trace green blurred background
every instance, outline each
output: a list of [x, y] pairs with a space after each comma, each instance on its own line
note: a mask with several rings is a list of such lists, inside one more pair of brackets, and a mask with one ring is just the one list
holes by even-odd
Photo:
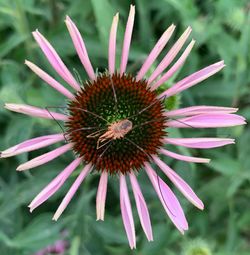
[[[68, 153], [50, 163], [28, 172], [18, 173], [15, 170], [18, 165], [37, 155], [48, 151], [48, 148], [7, 159], [0, 159], [0, 255], [32, 254], [61, 238], [61, 232], [65, 229], [70, 248], [64, 253], [72, 255], [127, 254], [149, 255], [154, 254], [211, 255], [250, 254], [250, 137], [249, 126], [216, 130], [192, 129], [172, 130], [170, 136], [183, 137], [215, 136], [236, 138], [236, 144], [217, 149], [203, 150], [181, 150], [185, 154], [212, 158], [211, 164], [189, 164], [164, 158], [193, 188], [205, 204], [205, 210], [201, 212], [188, 203], [179, 192], [174, 189], [184, 208], [190, 227], [184, 236], [179, 233], [167, 217], [143, 170], [138, 177], [150, 211], [153, 226], [154, 242], [148, 243], [141, 229], [132, 195], [131, 195], [137, 234], [137, 249], [133, 251], [129, 249], [120, 214], [118, 181], [116, 177], [110, 179], [108, 190], [105, 222], [95, 222], [95, 195], [98, 182], [98, 174], [88, 177], [57, 223], [51, 220], [52, 216], [63, 197], [75, 178], [74, 173], [59, 192], [31, 214], [26, 206], [44, 186], [72, 160], [73, 155]], [[66, 28], [64, 20], [67, 13], [75, 21], [84, 38], [93, 66], [102, 72], [107, 66], [107, 47], [110, 27], [113, 15], [119, 10], [120, 16], [118, 39], [118, 56], [120, 55], [124, 29], [130, 5], [130, 1], [100, 0], [67, 0], [63, 1], [49, 0], [0, 0], [0, 149], [4, 149], [28, 138], [61, 131], [53, 120], [43, 120], [9, 112], [3, 108], [4, 102], [25, 103], [41, 107], [65, 105], [64, 98], [36, 77], [24, 64], [25, 59], [30, 60], [54, 76], [58, 77], [49, 65], [31, 36], [31, 32], [37, 28], [50, 40], [71, 71], [76, 70], [84, 81], [86, 75], [76, 55]], [[136, 15], [129, 69], [132, 72], [136, 72], [150, 50], [163, 31], [173, 22], [177, 25], [176, 31], [167, 49], [189, 24], [193, 28], [192, 37], [196, 40], [196, 44], [184, 67], [171, 83], [207, 65], [224, 59], [227, 66], [224, 70], [174, 99], [174, 107], [204, 104], [239, 107], [240, 113], [249, 120], [250, 116], [250, 53], [250, 3], [246, 0], [185, 0], [181, 1], [175, 0], [138, 0], [133, 2], [136, 6]]]

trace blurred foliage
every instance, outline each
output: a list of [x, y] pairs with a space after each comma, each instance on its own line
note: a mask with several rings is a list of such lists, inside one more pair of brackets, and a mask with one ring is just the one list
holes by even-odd
[[[27, 206], [34, 196], [58, 173], [72, 160], [73, 156], [69, 153], [46, 165], [25, 173], [16, 173], [15, 168], [21, 163], [48, 150], [44, 149], [12, 158], [0, 161], [1, 174], [0, 179], [0, 255], [28, 255], [52, 243], [59, 238], [62, 230], [67, 230], [70, 247], [66, 254], [70, 255], [111, 254], [121, 255], [128, 254], [148, 254], [218, 255], [249, 254], [250, 241], [250, 137], [249, 126], [216, 130], [195, 130], [189, 129], [169, 132], [171, 136], [196, 137], [214, 135], [222, 137], [236, 137], [236, 145], [204, 151], [180, 149], [182, 153], [208, 157], [213, 160], [207, 165], [188, 164], [164, 158], [169, 164], [187, 180], [204, 202], [206, 206], [202, 213], [192, 206], [177, 192], [189, 222], [190, 230], [183, 236], [177, 231], [166, 216], [148, 180], [143, 172], [138, 176], [149, 208], [153, 225], [154, 242], [148, 243], [141, 229], [135, 208], [135, 204], [131, 196], [134, 211], [137, 235], [137, 250], [130, 251], [121, 219], [119, 205], [119, 189], [117, 180], [114, 176], [109, 183], [105, 222], [95, 222], [95, 195], [98, 178], [97, 174], [87, 178], [63, 215], [57, 223], [51, 220], [53, 213], [76, 176], [71, 177], [59, 192], [30, 215]], [[123, 35], [129, 8], [130, 1], [100, 0], [66, 0], [62, 1], [50, 0], [0, 0], [0, 128], [1, 150], [29, 138], [59, 131], [59, 127], [53, 121], [31, 118], [6, 111], [3, 107], [4, 102], [26, 103], [42, 107], [64, 105], [63, 97], [46, 85], [23, 64], [25, 59], [29, 59], [57, 77], [32, 38], [31, 32], [37, 28], [50, 40], [72, 71], [74, 67], [83, 79], [87, 77], [77, 58], [64, 22], [65, 15], [69, 14], [77, 24], [84, 38], [93, 65], [101, 71], [107, 67], [107, 45], [112, 17], [118, 10], [120, 14], [118, 37], [118, 58], [120, 57]], [[174, 38], [175, 40], [189, 24], [193, 29], [192, 36], [196, 41], [196, 46], [175, 80], [216, 61], [224, 59], [227, 66], [224, 70], [195, 87], [183, 93], [177, 101], [182, 106], [205, 104], [239, 107], [241, 114], [250, 120], [250, 11], [249, 0], [156, 0], [136, 0], [136, 20], [130, 56], [130, 71], [136, 71], [162, 32], [173, 22], [178, 26]]]

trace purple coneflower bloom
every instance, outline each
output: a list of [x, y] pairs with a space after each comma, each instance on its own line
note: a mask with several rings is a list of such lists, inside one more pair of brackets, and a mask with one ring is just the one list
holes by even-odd
[[190, 202], [200, 209], [204, 208], [203, 204], [187, 183], [158, 156], [162, 154], [183, 161], [201, 163], [208, 163], [210, 159], [181, 155], [164, 148], [168, 144], [190, 148], [213, 148], [235, 143], [234, 139], [205, 137], [201, 138], [169, 138], [165, 128], [211, 128], [235, 126], [245, 124], [245, 118], [235, 114], [236, 108], [212, 106], [195, 106], [169, 111], [165, 110], [164, 102], [171, 96], [175, 95], [195, 85], [221, 70], [225, 66], [223, 61], [217, 62], [194, 73], [177, 82], [173, 86], [161, 93], [157, 89], [178, 71], [184, 63], [194, 44], [194, 39], [190, 42], [176, 62], [168, 68], [183, 47], [191, 32], [192, 28], [188, 27], [151, 74], [148, 79], [144, 77], [169, 40], [175, 29], [173, 24], [162, 35], [135, 76], [126, 72], [135, 14], [135, 7], [131, 6], [124, 36], [120, 68], [116, 71], [116, 35], [118, 24], [118, 13], [114, 16], [110, 32], [108, 55], [108, 71], [101, 74], [96, 74], [92, 66], [83, 40], [76, 26], [70, 18], [66, 16], [66, 24], [77, 53], [89, 78], [83, 85], [79, 84], [51, 45], [38, 30], [32, 34], [49, 62], [62, 79], [72, 87], [74, 92], [70, 91], [48, 74], [29, 61], [25, 61], [26, 65], [43, 80], [67, 98], [68, 104], [66, 108], [67, 115], [28, 105], [9, 104], [4, 105], [9, 110], [40, 118], [53, 119], [64, 123], [66, 133], [52, 134], [31, 139], [16, 145], [2, 152], [0, 157], [8, 157], [42, 148], [65, 140], [66, 144], [60, 147], [33, 159], [19, 166], [17, 170], [22, 171], [36, 167], [48, 162], [71, 150], [75, 152], [76, 158], [36, 196], [29, 206], [31, 212], [48, 199], [60, 188], [75, 169], [83, 162], [84, 167], [67, 193], [52, 219], [57, 220], [63, 212], [69, 203], [86, 176], [92, 171], [97, 170], [100, 174], [100, 179], [96, 199], [97, 220], [104, 220], [105, 202], [109, 175], [118, 175], [120, 182], [120, 205], [122, 218], [129, 243], [132, 249], [136, 247], [136, 239], [134, 223], [128, 191], [126, 176], [130, 180], [141, 225], [149, 241], [153, 240], [150, 218], [146, 203], [137, 180], [137, 173], [145, 170], [168, 216], [181, 233], [188, 229], [188, 224], [181, 206], [177, 198], [168, 186], [157, 174], [149, 164], [154, 162]]

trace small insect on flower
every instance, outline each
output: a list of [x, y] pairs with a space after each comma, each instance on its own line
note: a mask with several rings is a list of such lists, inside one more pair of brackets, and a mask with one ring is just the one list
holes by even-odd
[[[108, 54], [108, 70], [102, 73], [95, 74], [83, 40], [75, 24], [70, 18], [66, 16], [66, 25], [80, 60], [89, 78], [80, 85], [63, 62], [56, 51], [40, 32], [36, 30], [33, 35], [47, 59], [57, 73], [71, 88], [67, 88], [34, 64], [26, 60], [25, 64], [43, 80], [49, 85], [62, 94], [69, 100], [64, 114], [29, 105], [5, 104], [5, 108], [15, 112], [22, 113], [30, 116], [55, 120], [64, 129], [62, 133], [46, 135], [30, 139], [3, 151], [0, 156], [4, 158], [39, 149], [65, 140], [66, 144], [20, 165], [17, 170], [22, 171], [42, 165], [53, 160], [68, 151], [72, 150], [76, 158], [49, 183], [33, 200], [29, 206], [31, 212], [55, 194], [79, 165], [83, 165], [82, 169], [57, 210], [53, 219], [58, 220], [85, 178], [91, 171], [95, 170], [101, 175], [96, 196], [96, 206], [97, 220], [104, 220], [105, 205], [109, 175], [115, 175], [119, 178], [120, 190], [120, 206], [123, 223], [131, 249], [136, 248], [136, 239], [134, 222], [127, 185], [127, 178], [130, 181], [140, 222], [148, 240], [153, 241], [151, 222], [147, 205], [138, 182], [143, 172], [147, 174], [158, 197], [170, 219], [182, 234], [188, 229], [188, 224], [181, 206], [175, 195], [165, 182], [160, 178], [155, 170], [160, 169], [181, 192], [185, 197], [199, 209], [203, 209], [204, 205], [188, 184], [159, 157], [162, 155], [182, 161], [200, 163], [208, 163], [209, 159], [182, 155], [168, 150], [169, 144], [182, 147], [206, 149], [218, 147], [234, 143], [234, 139], [224, 138], [203, 137], [187, 138], [172, 138], [168, 136], [167, 128], [211, 128], [235, 126], [245, 124], [245, 118], [235, 114], [237, 108], [213, 106], [194, 106], [178, 109], [166, 110], [165, 105], [169, 98], [195, 85], [221, 70], [225, 66], [223, 61], [218, 62], [189, 75], [161, 93], [157, 89], [177, 72], [182, 66], [193, 48], [195, 41], [191, 40], [178, 59], [174, 60], [185, 44], [191, 32], [189, 26], [153, 71], [149, 75], [149, 70], [168, 42], [176, 28], [172, 24], [161, 36], [136, 74], [126, 72], [134, 22], [135, 12], [135, 7], [131, 5], [125, 32], [120, 67], [116, 69], [116, 36], [119, 18], [118, 13], [114, 16], [110, 32]], [[151, 168], [151, 163], [155, 165], [155, 169]]]
[[[120, 139], [124, 137], [132, 128], [132, 122], [126, 119], [125, 120], [121, 120], [113, 123], [109, 126], [107, 131], [98, 138], [97, 145], [97, 149], [98, 149], [106, 144], [102, 144], [100, 147], [100, 143], [102, 143], [109, 139], [112, 140]], [[97, 134], [91, 134], [93, 135], [88, 135], [88, 137], [94, 137], [99, 135]]]

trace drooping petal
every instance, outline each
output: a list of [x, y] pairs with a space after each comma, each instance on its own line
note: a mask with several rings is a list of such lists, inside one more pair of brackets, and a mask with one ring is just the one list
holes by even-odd
[[167, 124], [168, 127], [183, 128], [211, 128], [228, 127], [233, 126], [242, 125], [246, 123], [244, 118], [238, 115], [233, 114], [221, 113], [213, 113], [211, 114], [204, 114], [196, 115], [191, 117], [183, 118], [175, 120], [168, 121]]
[[117, 29], [119, 18], [119, 13], [118, 13], [114, 16], [110, 31], [109, 44], [109, 54], [108, 58], [109, 68], [109, 72], [111, 75], [115, 72], [116, 48], [116, 39]]
[[165, 155], [176, 159], [179, 160], [188, 162], [201, 163], [209, 163], [210, 161], [211, 160], [206, 158], [202, 158], [187, 156], [175, 153], [165, 149], [160, 149], [160, 152]]
[[202, 202], [198, 197], [187, 183], [178, 175], [167, 165], [161, 160], [158, 157], [154, 156], [153, 155], [153, 160], [175, 185], [189, 201], [193, 204], [198, 208], [202, 210], [204, 209], [204, 206]]
[[178, 200], [174, 194], [164, 181], [158, 176], [148, 163], [145, 164], [145, 169], [148, 176], [160, 200], [166, 212], [171, 220], [177, 228], [184, 235], [184, 231], [188, 229], [188, 224], [181, 206]]
[[153, 63], [161, 52], [171, 37], [174, 31], [176, 26], [172, 24], [162, 35], [151, 51], [147, 58], [143, 64], [136, 77], [136, 79], [137, 81], [143, 79], [144, 76], [148, 70], [149, 70]]
[[88, 75], [91, 80], [95, 80], [96, 77], [93, 69], [92, 65], [88, 56], [87, 50], [85, 46], [84, 42], [80, 33], [73, 21], [71, 20], [69, 16], [66, 16], [66, 18], [65, 22], [71, 37], [76, 50], [81, 62], [85, 69]]
[[28, 105], [22, 104], [18, 104], [6, 103], [4, 107], [9, 110], [12, 111], [24, 114], [31, 116], [43, 118], [48, 119], [54, 119], [58, 120], [67, 121], [68, 117], [67, 116], [63, 114], [50, 111], [36, 107]]
[[35, 73], [43, 80], [52, 87], [59, 92], [64, 95], [68, 98], [70, 99], [74, 99], [74, 95], [62, 85], [52, 77], [45, 72], [37, 66], [31, 62], [27, 60], [25, 60], [25, 64]]
[[202, 69], [188, 76], [175, 84], [164, 92], [159, 95], [159, 98], [165, 97], [169, 97], [181, 92], [182, 91], [187, 89], [206, 79], [219, 71], [225, 66], [224, 63], [224, 61], [221, 61], [216, 63]]
[[66, 208], [69, 203], [74, 195], [85, 178], [88, 175], [92, 168], [92, 166], [93, 165], [90, 164], [86, 165], [78, 176], [73, 184], [62, 201], [54, 215], [52, 219], [56, 221], [57, 221], [60, 216]]
[[107, 190], [108, 177], [108, 173], [106, 172], [102, 172], [99, 183], [96, 199], [96, 208], [97, 220], [100, 220], [104, 221], [105, 206]]
[[131, 172], [129, 176], [132, 187], [133, 192], [135, 199], [136, 204], [138, 213], [142, 227], [149, 241], [153, 241], [153, 237], [151, 223], [149, 214], [148, 210], [147, 205], [144, 198], [139, 185], [137, 181], [136, 176]]
[[56, 149], [44, 154], [22, 164], [16, 169], [19, 171], [21, 171], [33, 168], [44, 164], [54, 159], [63, 154], [72, 148], [72, 144], [66, 144]]
[[1, 152], [1, 156], [0, 157], [5, 158], [20, 154], [22, 153], [31, 151], [39, 149], [50, 145], [58, 142], [64, 140], [64, 138], [63, 134], [52, 134], [54, 135], [50, 135], [33, 138], [25, 141], [9, 148]]
[[132, 35], [133, 28], [134, 22], [135, 10], [135, 6], [131, 5], [130, 6], [130, 10], [128, 19], [124, 36], [124, 40], [123, 45], [122, 54], [120, 68], [120, 74], [123, 74], [126, 70], [128, 59], [129, 52]]
[[131, 206], [128, 192], [127, 187], [125, 176], [121, 174], [120, 177], [120, 203], [121, 211], [123, 222], [127, 236], [129, 243], [131, 249], [137, 248], [136, 247], [136, 243], [135, 230], [134, 223]]
[[235, 140], [234, 139], [226, 138], [165, 138], [163, 139], [165, 143], [168, 143], [189, 148], [193, 148], [206, 149], [219, 147], [230, 144], [234, 144], [235, 142]]
[[180, 57], [172, 67], [157, 81], [151, 86], [151, 90], [153, 90], [157, 89], [160, 85], [164, 83], [170, 78], [182, 67], [190, 53], [196, 41], [192, 40]]
[[238, 108], [225, 107], [213, 106], [192, 106], [190, 107], [182, 108], [170, 111], [166, 111], [164, 114], [164, 116], [168, 117], [185, 116], [190, 116], [202, 114], [222, 113], [234, 113], [238, 111]]
[[52, 46], [41, 33], [37, 30], [36, 31], [32, 33], [35, 39], [39, 45], [44, 54], [57, 73], [71, 86], [75, 89], [79, 91], [80, 87], [76, 80], [74, 78], [55, 50]]
[[148, 83], [150, 84], [168, 67], [179, 52], [188, 38], [192, 30], [191, 27], [188, 27], [177, 41], [163, 59], [157, 67], [150, 77], [149, 76]]
[[30, 212], [31, 212], [40, 205], [50, 198], [56, 191], [60, 189], [67, 179], [76, 168], [81, 162], [81, 158], [77, 158], [69, 165], [58, 175], [35, 197], [32, 201], [28, 207], [30, 208]]

